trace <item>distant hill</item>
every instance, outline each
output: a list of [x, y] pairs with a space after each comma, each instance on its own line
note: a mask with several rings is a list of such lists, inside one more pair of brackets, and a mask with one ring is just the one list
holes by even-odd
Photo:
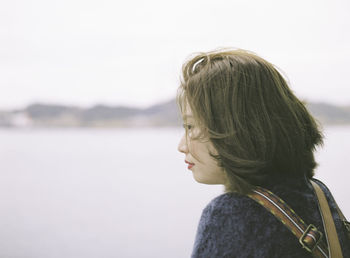
[[147, 126], [180, 126], [180, 117], [177, 112], [177, 107], [174, 98], [172, 100], [143, 109], [129, 107], [117, 106], [97, 105], [86, 109], [74, 106], [55, 105], [36, 103], [29, 106], [23, 109], [7, 111], [0, 111], [0, 127], [124, 127]]
[[325, 124], [346, 124], [350, 123], [350, 106], [337, 106], [325, 103], [310, 103], [306, 105], [311, 114], [322, 123]]
[[[5, 127], [131, 127], [146, 126], [150, 127], [155, 126], [180, 126], [182, 122], [176, 106], [175, 98], [166, 102], [157, 104], [145, 109], [117, 106], [98, 105], [88, 108], [84, 108], [73, 106], [43, 104], [37, 103], [20, 110], [0, 111], [0, 126]], [[345, 107], [337, 106], [326, 103], [308, 103], [307, 107], [317, 120], [326, 125], [335, 124], [350, 124], [350, 106]]]

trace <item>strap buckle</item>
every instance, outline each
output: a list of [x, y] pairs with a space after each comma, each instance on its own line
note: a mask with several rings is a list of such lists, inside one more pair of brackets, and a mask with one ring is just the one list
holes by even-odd
[[299, 239], [299, 241], [303, 248], [312, 253], [313, 251], [321, 240], [323, 235], [321, 231], [320, 231], [312, 224], [310, 224], [306, 229], [303, 234]]

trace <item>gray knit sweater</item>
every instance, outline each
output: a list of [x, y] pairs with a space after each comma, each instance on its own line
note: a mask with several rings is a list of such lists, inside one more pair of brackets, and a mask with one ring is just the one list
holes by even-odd
[[[246, 257], [253, 258], [257, 257], [262, 258], [266, 257], [270, 258], [277, 257], [294, 258], [312, 257], [310, 253], [303, 249], [295, 236], [282, 223], [263, 207], [253, 200], [246, 196], [235, 193], [224, 193], [211, 201], [205, 208], [202, 213], [197, 230], [195, 241], [191, 257], [194, 258], [230, 258], [237, 257], [242, 258]], [[270, 190], [282, 199], [308, 224], [313, 224], [324, 233], [322, 221], [317, 204], [317, 200], [310, 183], [304, 176], [297, 178], [287, 178], [271, 181], [270, 183], [262, 186]], [[334, 200], [328, 188], [319, 180], [313, 179], [325, 191], [336, 226], [344, 258], [350, 258], [350, 241], [347, 237], [345, 229], [339, 218]]]

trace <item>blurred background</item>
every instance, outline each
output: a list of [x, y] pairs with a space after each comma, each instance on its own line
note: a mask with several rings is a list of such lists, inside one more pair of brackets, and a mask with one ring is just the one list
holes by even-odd
[[306, 103], [310, 111], [322, 125], [325, 136], [325, 145], [315, 153], [319, 165], [315, 176], [327, 184], [346, 217], [350, 219], [349, 190], [346, 184], [350, 179], [347, 161], [350, 150], [350, 92], [348, 72], [350, 65], [350, 3], [344, 0], [294, 1], [261, 0], [221, 1], [141, 1], [67, 0], [55, 1], [33, 0], [0, 1], [0, 257], [28, 257], [39, 258], [62, 257], [119, 257], [123, 258], [146, 257], [190, 257], [198, 222], [203, 208], [215, 197], [223, 192], [222, 186], [197, 184], [184, 163], [184, 155], [177, 152], [177, 145], [183, 132], [174, 100], [182, 64], [191, 53], [210, 50], [220, 47], [236, 47], [252, 51], [278, 66], [286, 75], [295, 94]]

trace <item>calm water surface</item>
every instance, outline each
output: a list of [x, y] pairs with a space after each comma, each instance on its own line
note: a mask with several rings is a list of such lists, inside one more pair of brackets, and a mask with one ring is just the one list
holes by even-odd
[[[91, 129], [57, 130], [0, 130], [0, 257], [29, 257], [38, 258], [65, 257], [70, 258], [88, 257], [101, 258], [105, 257], [136, 258], [140, 257], [159, 258], [166, 257], [170, 258], [189, 257], [191, 252], [197, 226], [202, 210], [211, 199], [222, 193], [222, 186], [205, 185], [196, 183], [192, 177], [191, 171], [187, 170], [183, 155], [177, 152], [177, 145], [182, 133], [182, 129], [167, 128], [163, 129], [125, 129], [103, 130]], [[319, 164], [316, 177], [326, 182], [347, 217], [350, 218], [350, 206], [346, 199], [350, 193], [347, 184], [350, 178], [347, 163], [350, 151], [350, 126], [334, 126], [325, 128], [325, 147], [317, 152], [316, 157]]]

